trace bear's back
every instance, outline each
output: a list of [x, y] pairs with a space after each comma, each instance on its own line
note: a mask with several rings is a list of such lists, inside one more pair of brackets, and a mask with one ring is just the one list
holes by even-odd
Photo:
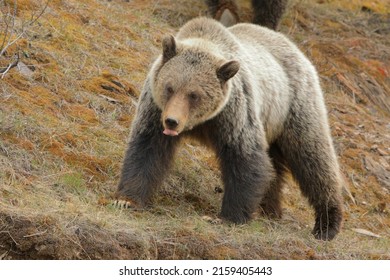
[[280, 63], [291, 79], [296, 75], [300, 76], [304, 72], [308, 72], [309, 76], [314, 74], [315, 70], [311, 63], [303, 54], [296, 45], [292, 42], [284, 35], [280, 33], [264, 27], [252, 24], [245, 23], [241, 23], [227, 29], [237, 38], [242, 46], [252, 46], [260, 51], [260, 53], [268, 52]]
[[250, 59], [247, 64], [250, 65], [251, 71], [261, 80], [266, 82], [260, 82], [259, 96], [255, 100], [260, 103], [257, 107], [261, 108], [260, 116], [263, 121], [267, 134], [268, 141], [271, 141], [283, 129], [280, 125], [287, 116], [289, 107], [293, 101], [302, 104], [312, 102], [321, 104], [322, 94], [317, 73], [313, 65], [299, 49], [299, 48], [284, 35], [264, 27], [252, 24], [242, 23], [228, 28], [242, 47], [249, 53]]

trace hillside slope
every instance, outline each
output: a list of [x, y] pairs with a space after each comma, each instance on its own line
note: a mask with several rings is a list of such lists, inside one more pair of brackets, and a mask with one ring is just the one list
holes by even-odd
[[[218, 215], [222, 194], [214, 190], [222, 186], [217, 162], [211, 152], [196, 143], [186, 142], [181, 147], [172, 173], [157, 193], [153, 207], [144, 211], [119, 210], [110, 206], [109, 201], [116, 187], [130, 126], [139, 94], [150, 64], [160, 51], [161, 39], [164, 34], [174, 34], [184, 22], [205, 12], [203, 1], [77, 0], [52, 0], [41, 16], [46, 0], [18, 0], [15, 16], [13, 0], [0, 1], [1, 18], [15, 17], [14, 34], [6, 34], [3, 20], [0, 27], [0, 42], [9, 35], [13, 38], [23, 34], [0, 58], [0, 115], [0, 259], [118, 259], [129, 258], [152, 259], [390, 259], [390, 5], [388, 1], [291, 0], [280, 30], [293, 39], [315, 64], [320, 75], [329, 114], [332, 133], [347, 187], [345, 194], [345, 220], [342, 231], [333, 242], [317, 241], [310, 233], [314, 220], [312, 211], [292, 180], [284, 189], [284, 217], [277, 221], [258, 216], [248, 225], [211, 225], [201, 217]], [[239, 1], [243, 20], [250, 20], [250, 1]], [[22, 63], [6, 71], [15, 58], [18, 54]]]

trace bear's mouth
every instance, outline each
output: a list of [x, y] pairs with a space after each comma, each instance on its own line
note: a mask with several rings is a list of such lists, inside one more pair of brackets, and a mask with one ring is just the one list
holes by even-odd
[[180, 134], [176, 131], [171, 129], [165, 128], [163, 132], [163, 134], [170, 136], [177, 136]]

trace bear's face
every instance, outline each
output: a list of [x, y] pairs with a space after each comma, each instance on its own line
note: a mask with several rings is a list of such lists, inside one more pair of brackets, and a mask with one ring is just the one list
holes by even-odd
[[163, 52], [160, 69], [155, 75], [153, 83], [153, 98], [158, 107], [162, 110], [161, 122], [164, 128], [163, 133], [170, 136], [178, 136], [182, 131], [190, 130], [194, 127], [216, 116], [223, 108], [226, 104], [229, 98], [229, 87], [228, 80], [236, 74], [239, 69], [239, 63], [235, 61], [227, 61], [220, 58], [207, 51], [182, 44], [178, 45], [172, 35], [163, 39]]

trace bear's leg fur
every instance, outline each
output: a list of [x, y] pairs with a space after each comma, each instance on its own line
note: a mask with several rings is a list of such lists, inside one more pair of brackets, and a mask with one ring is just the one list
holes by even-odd
[[272, 218], [277, 218], [277, 219], [282, 217], [281, 198], [281, 193], [284, 181], [286, 180], [284, 178], [287, 171], [284, 158], [282, 156], [279, 148], [275, 143], [270, 146], [269, 152], [273, 165], [275, 169], [276, 177], [271, 183], [269, 190], [265, 194], [262, 200], [260, 205], [262, 213]]
[[153, 102], [150, 95], [144, 95], [137, 112], [136, 118], [133, 123], [130, 139], [124, 161], [121, 176], [116, 195], [119, 200], [130, 200], [143, 207], [147, 205], [150, 200], [156, 186], [160, 185], [168, 172], [178, 139], [178, 137], [169, 137], [164, 135], [161, 123], [161, 113]]
[[313, 233], [317, 239], [328, 240], [333, 239], [340, 229], [342, 218], [342, 203], [338, 165], [327, 126], [325, 113], [318, 109], [309, 109], [298, 105], [291, 108], [290, 117], [286, 122], [284, 131], [278, 142], [282, 152], [294, 177], [297, 181], [304, 195], [308, 198], [309, 202], [315, 209], [316, 218]]
[[[260, 140], [254, 144], [256, 136], [245, 139], [236, 139], [235, 144], [231, 143], [227, 144], [224, 139], [220, 139], [219, 144], [216, 144], [218, 159], [219, 157], [222, 174], [222, 179], [224, 183], [224, 194], [222, 203], [221, 216], [222, 218], [233, 222], [237, 224], [245, 223], [250, 220], [252, 215], [257, 209], [264, 192], [268, 189], [271, 182], [274, 176], [274, 171], [272, 167], [271, 161], [265, 149], [260, 143]], [[219, 133], [220, 137], [227, 137], [223, 134]], [[248, 144], [248, 139], [251, 139], [252, 144]], [[248, 145], [253, 145], [249, 149]]]
[[[219, 21], [226, 26], [230, 26], [235, 24], [239, 22], [238, 9], [238, 7], [235, 0], [206, 0], [206, 3], [208, 7], [208, 11], [210, 16], [215, 19]], [[230, 18], [228, 21], [224, 20], [224, 16], [225, 18], [228, 14]]]
[[267, 27], [271, 29], [276, 30], [285, 10], [287, 2], [287, 0], [252, 0], [253, 14], [254, 14], [253, 19], [253, 23], [261, 25]]
[[[252, 0], [253, 16], [253, 23], [257, 24], [276, 30], [283, 15], [287, 4], [287, 0]], [[223, 20], [223, 16], [227, 10], [229, 11], [234, 23], [236, 23], [239, 21], [238, 8], [235, 0], [205, 0], [208, 7], [209, 14], [215, 19], [222, 22], [226, 26], [230, 26], [234, 24], [226, 24]]]

